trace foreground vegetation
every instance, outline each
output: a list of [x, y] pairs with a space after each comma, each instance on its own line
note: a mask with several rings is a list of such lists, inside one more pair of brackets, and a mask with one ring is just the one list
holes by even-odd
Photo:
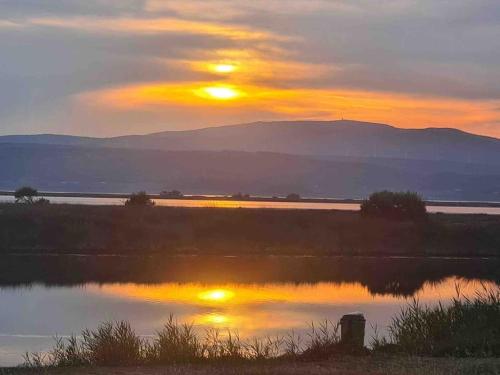
[[327, 321], [317, 326], [312, 325], [306, 344], [302, 346], [301, 338], [293, 334], [283, 337], [269, 337], [262, 339], [256, 339], [246, 342], [240, 340], [238, 334], [230, 331], [224, 332], [216, 329], [208, 330], [203, 334], [196, 332], [192, 324], [178, 324], [171, 315], [165, 326], [150, 339], [140, 338], [127, 322], [103, 323], [95, 331], [83, 330], [80, 338], [73, 336], [67, 339], [56, 338], [55, 347], [48, 353], [39, 353], [25, 354], [25, 366], [38, 368], [46, 366], [53, 367], [80, 366], [125, 366], [150, 364], [193, 363], [227, 361], [252, 361], [304, 357], [315, 358], [333, 350], [341, 349], [339, 342], [338, 325], [333, 325]]
[[490, 290], [485, 289], [472, 297], [461, 296], [459, 289], [456, 297], [447, 306], [440, 303], [434, 307], [422, 306], [416, 299], [408, 306], [403, 309], [399, 315], [393, 318], [389, 330], [389, 339], [383, 339], [374, 338], [373, 346], [375, 351], [391, 351], [414, 355], [429, 356], [490, 357], [500, 357], [500, 288]]
[[238, 333], [207, 330], [202, 336], [190, 324], [178, 324], [171, 315], [163, 328], [151, 338], [144, 338], [137, 335], [127, 322], [104, 323], [95, 330], [84, 330], [80, 337], [73, 336], [67, 339], [56, 338], [56, 346], [48, 353], [26, 354], [26, 367], [37, 368], [50, 367], [110, 366], [164, 365], [183, 363], [204, 363], [274, 361], [278, 360], [297, 361], [317, 361], [345, 355], [367, 356], [385, 353], [425, 356], [485, 357], [500, 357], [500, 288], [484, 291], [471, 298], [459, 296], [446, 305], [441, 304], [433, 308], [422, 306], [416, 302], [402, 309], [401, 313], [395, 317], [389, 327], [389, 338], [372, 338], [371, 350], [365, 348], [361, 349], [344, 344], [339, 336], [339, 325], [327, 321], [319, 325], [312, 325], [309, 333], [305, 339], [292, 333], [282, 337], [271, 337], [246, 341], [240, 340]]
[[431, 214], [426, 221], [396, 220], [362, 215], [358, 212], [317, 210], [293, 210], [247, 209], [122, 206], [42, 205], [0, 204], [0, 253], [43, 253], [128, 254], [216, 254], [245, 255], [254, 254], [377, 255], [415, 255], [500, 256], [500, 216], [486, 215], [467, 215]]
[[87, 367], [29, 368], [0, 369], [0, 375], [164, 375], [168, 374], [185, 375], [324, 375], [497, 375], [500, 371], [500, 358], [477, 359], [435, 358], [409, 357], [372, 355], [374, 356], [358, 357], [344, 356], [327, 360], [315, 361], [266, 361], [244, 362], [219, 362], [211, 364], [174, 364], [158, 366], [120, 367]]

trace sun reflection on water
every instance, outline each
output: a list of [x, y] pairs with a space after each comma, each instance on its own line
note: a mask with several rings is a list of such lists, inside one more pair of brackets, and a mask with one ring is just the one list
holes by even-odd
[[234, 297], [234, 292], [233, 292], [229, 290], [221, 289], [211, 289], [213, 290], [208, 290], [200, 293], [198, 294], [198, 298], [202, 300], [209, 301], [221, 302], [226, 301]]
[[[408, 300], [400, 296], [388, 294], [374, 294], [365, 286], [359, 283], [344, 283], [320, 282], [318, 283], [259, 283], [251, 284], [229, 283], [218, 284], [202, 283], [168, 283], [152, 285], [142, 284], [107, 284], [100, 286], [87, 286], [87, 291], [100, 295], [111, 296], [116, 299], [132, 301], [142, 309], [147, 310], [153, 306], [160, 311], [160, 318], [155, 324], [160, 325], [163, 318], [170, 313], [174, 313], [181, 322], [192, 323], [199, 328], [216, 328], [237, 330], [243, 338], [280, 332], [284, 333], [294, 330], [306, 329], [309, 322], [327, 319], [337, 321], [344, 314], [353, 311], [364, 311], [368, 321], [383, 328], [388, 324], [390, 319]], [[415, 296], [423, 303], [435, 304], [440, 300], [446, 302], [456, 295], [456, 284], [460, 283], [463, 295], [471, 295], [483, 285], [474, 281], [466, 282], [453, 276], [438, 283], [426, 282]]]

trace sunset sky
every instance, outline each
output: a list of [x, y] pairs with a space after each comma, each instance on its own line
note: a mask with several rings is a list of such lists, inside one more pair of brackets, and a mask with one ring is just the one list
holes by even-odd
[[53, 133], [104, 136], [197, 128], [262, 120], [295, 119], [333, 120], [343, 118], [386, 123], [405, 128], [453, 127], [476, 133], [500, 137], [500, 6], [498, 0], [348, 0], [181, 0], [0, 0], [0, 134]]

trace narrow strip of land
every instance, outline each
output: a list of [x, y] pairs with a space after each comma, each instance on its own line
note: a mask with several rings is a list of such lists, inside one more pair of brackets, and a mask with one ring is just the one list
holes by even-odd
[[0, 204], [0, 254], [106, 254], [139, 255], [160, 254], [164, 255], [185, 254], [250, 255], [311, 255], [420, 256], [459, 256], [480, 257], [500, 255], [500, 215], [431, 214], [427, 220], [421, 222], [393, 220], [376, 217], [365, 217], [354, 211], [248, 209], [156, 207]]
[[[184, 195], [175, 197], [152, 193], [148, 194], [152, 199], [185, 200], [209, 200], [234, 201], [257, 202], [281, 202], [324, 203], [332, 203], [358, 204], [362, 203], [363, 199], [355, 198], [321, 198], [301, 197], [297, 199], [291, 199], [287, 197], [241, 196], [219, 195]], [[39, 195], [45, 197], [78, 198], [97, 198], [124, 199], [129, 198], [130, 194], [123, 193], [79, 192], [62, 192], [40, 191]], [[425, 200], [426, 206], [459, 207], [500, 207], [500, 202], [490, 201], [461, 201], [439, 200]], [[14, 191], [5, 190], [0, 192], [0, 196], [14, 196]]]

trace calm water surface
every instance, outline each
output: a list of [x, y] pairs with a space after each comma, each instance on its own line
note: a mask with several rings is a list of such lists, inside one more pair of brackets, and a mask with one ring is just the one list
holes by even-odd
[[199, 331], [209, 327], [237, 330], [242, 338], [247, 338], [294, 332], [305, 337], [309, 322], [329, 319], [336, 322], [345, 312], [362, 311], [367, 319], [367, 342], [373, 331], [372, 326], [376, 326], [383, 333], [392, 316], [412, 297], [417, 297], [424, 303], [434, 305], [440, 300], [447, 300], [456, 295], [456, 285], [460, 284], [462, 291], [469, 295], [485, 286], [494, 286], [500, 284], [499, 261], [483, 259], [407, 259], [284, 257], [175, 257], [164, 259], [81, 257], [2, 257], [3, 265], [0, 276], [0, 366], [20, 364], [24, 351], [42, 351], [51, 348], [53, 335], [66, 336], [107, 320], [129, 320], [140, 335], [151, 335], [166, 321], [172, 312], [180, 322], [192, 322]]
[[[356, 203], [324, 203], [302, 202], [270, 202], [248, 201], [230, 201], [214, 199], [207, 200], [183, 199], [156, 199], [155, 202], [157, 206], [180, 207], [206, 207], [229, 208], [262, 208], [285, 209], [312, 209], [327, 210], [331, 209], [340, 210], [359, 210], [360, 205]], [[427, 211], [433, 213], [479, 214], [500, 215], [500, 207], [468, 207], [446, 206], [428, 206]], [[77, 197], [49, 197], [48, 199], [53, 203], [85, 204], [86, 205], [124, 205], [125, 199], [121, 198], [99, 198]], [[0, 202], [13, 202], [15, 198], [8, 196], [1, 196]]]

